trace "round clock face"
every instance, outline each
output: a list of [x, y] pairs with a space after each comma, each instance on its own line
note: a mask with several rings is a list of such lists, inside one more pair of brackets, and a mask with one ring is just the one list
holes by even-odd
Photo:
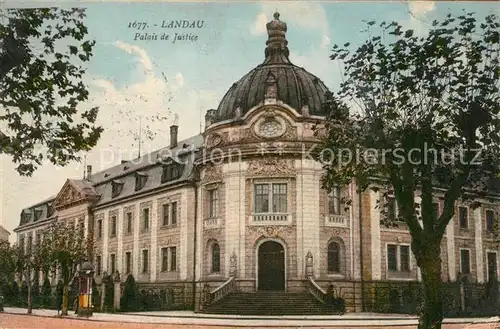
[[276, 137], [282, 134], [282, 125], [277, 121], [271, 120], [273, 121], [267, 121], [263, 123], [260, 127], [259, 131], [262, 136], [265, 137]]

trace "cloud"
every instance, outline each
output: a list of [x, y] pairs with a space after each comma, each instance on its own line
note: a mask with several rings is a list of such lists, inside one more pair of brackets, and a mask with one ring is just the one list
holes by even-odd
[[418, 15], [424, 15], [427, 13], [435, 10], [435, 5], [436, 5], [435, 1], [409, 1], [408, 6], [409, 4], [409, 9], [413, 14]]
[[265, 13], [259, 13], [256, 18], [254, 22], [250, 27], [250, 33], [253, 35], [260, 35], [265, 33], [266, 31], [266, 25], [269, 21]]
[[277, 11], [278, 11], [282, 20], [289, 23], [293, 22], [296, 26], [308, 29], [317, 30], [323, 35], [329, 38], [330, 36], [330, 29], [325, 9], [320, 3], [310, 2], [289, 2], [287, 1], [285, 6], [282, 2], [265, 2], [261, 4], [261, 8], [250, 28], [252, 35], [257, 35], [266, 32], [266, 23], [272, 19], [272, 15]]
[[421, 36], [425, 35], [428, 31], [431, 24], [428, 16], [435, 11], [436, 7], [436, 1], [408, 1], [408, 20], [400, 22], [403, 27], [414, 30], [414, 31], [417, 36]]
[[153, 68], [153, 64], [151, 60], [147, 54], [145, 50], [137, 46], [125, 43], [121, 41], [117, 40], [113, 44], [118, 48], [130, 54], [137, 55], [138, 57], [137, 61], [138, 60], [143, 66], [145, 70], [152, 70]]
[[321, 42], [321, 48], [326, 48], [330, 45], [331, 41], [331, 40], [328, 36], [324, 35]]

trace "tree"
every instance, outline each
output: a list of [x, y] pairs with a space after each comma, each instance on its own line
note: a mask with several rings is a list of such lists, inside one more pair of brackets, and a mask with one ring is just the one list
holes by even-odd
[[[457, 200], [467, 201], [475, 208], [493, 190], [496, 176], [500, 168], [500, 146], [499, 39], [500, 22], [497, 16], [489, 14], [479, 26], [474, 15], [469, 13], [455, 17], [450, 14], [441, 22], [434, 21], [426, 37], [418, 37], [395, 22], [377, 24], [372, 21], [367, 24], [367, 39], [354, 52], [347, 43], [342, 47], [335, 45], [331, 59], [339, 61], [344, 71], [344, 79], [338, 92], [328, 95], [327, 109], [329, 113], [324, 127], [316, 132], [325, 140], [317, 151], [325, 169], [323, 184], [329, 190], [336, 184], [346, 184], [355, 179], [361, 192], [375, 185], [377, 177], [383, 201], [391, 192], [395, 197], [401, 220], [406, 224], [412, 239], [411, 248], [422, 274], [424, 303], [418, 328], [440, 328], [443, 317], [441, 285], [441, 242], [447, 226], [454, 215]], [[445, 200], [441, 214], [436, 213], [433, 203], [440, 194]], [[387, 220], [382, 224], [395, 225], [396, 218]], [[414, 199], [421, 196], [420, 206], [416, 207]], [[380, 208], [388, 205], [384, 200]]]
[[50, 264], [49, 252], [51, 247], [48, 240], [44, 239], [42, 240], [38, 240], [33, 244], [30, 237], [27, 246], [21, 245], [14, 245], [12, 248], [15, 272], [21, 274], [22, 285], [21, 294], [27, 304], [27, 313], [31, 315], [33, 306], [33, 295], [37, 296], [37, 292], [33, 293], [34, 282], [38, 289], [38, 278], [41, 270]]
[[[60, 273], [64, 288], [62, 306], [62, 315], [68, 315], [68, 295], [69, 287], [78, 272], [78, 267], [88, 256], [88, 240], [85, 236], [84, 228], [79, 225], [69, 228], [67, 224], [62, 222], [56, 222], [49, 226], [44, 233], [44, 240], [51, 246], [49, 258]], [[72, 234], [68, 234], [68, 229], [71, 229]]]
[[139, 305], [139, 298], [137, 285], [135, 280], [132, 274], [129, 274], [125, 282], [124, 287], [123, 294], [121, 298], [120, 305], [120, 309], [123, 311], [136, 311], [140, 310]]
[[8, 285], [13, 281], [15, 273], [15, 263], [14, 259], [13, 250], [11, 246], [8, 241], [0, 241], [0, 268], [2, 269], [0, 272], [0, 290]]
[[36, 8], [34, 9], [11, 9], [0, 11], [0, 15], [4, 20], [5, 24], [0, 23], [0, 110], [2, 108], [0, 138], [0, 153], [9, 155], [17, 166], [16, 170], [22, 175], [31, 175], [46, 158], [53, 164], [63, 166], [72, 161], [79, 160], [78, 152], [90, 150], [96, 144], [102, 131], [101, 127], [95, 125], [98, 112], [98, 107], [80, 111], [80, 103], [87, 101], [89, 93], [82, 79], [86, 71], [83, 64], [91, 59], [95, 41], [86, 40], [87, 28], [83, 23], [85, 14], [84, 9]]

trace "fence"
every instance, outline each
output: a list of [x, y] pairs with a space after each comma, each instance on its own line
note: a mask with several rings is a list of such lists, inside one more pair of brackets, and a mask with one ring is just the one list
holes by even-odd
[[[348, 309], [359, 312], [394, 313], [419, 315], [423, 299], [423, 294], [421, 282], [415, 281], [363, 281], [336, 281], [331, 283], [335, 286], [335, 293], [344, 299]], [[445, 317], [488, 316], [500, 315], [500, 299], [497, 282], [491, 282], [483, 284], [475, 283], [469, 283], [464, 281], [442, 283], [443, 309]], [[327, 282], [318, 282], [323, 286]]]

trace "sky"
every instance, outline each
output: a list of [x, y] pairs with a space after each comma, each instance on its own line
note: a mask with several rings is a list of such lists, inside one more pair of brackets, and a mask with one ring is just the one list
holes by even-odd
[[[419, 34], [425, 34], [434, 19], [441, 19], [449, 12], [458, 13], [463, 10], [475, 12], [479, 18], [500, 9], [500, 5], [494, 2], [398, 1], [301, 2], [297, 1], [265, 2], [243, 2], [229, 1], [188, 3], [172, 2], [73, 2], [59, 1], [59, 6], [73, 6], [77, 3], [87, 9], [86, 24], [89, 30], [89, 37], [97, 42], [84, 79], [90, 91], [90, 100], [84, 107], [99, 106], [98, 122], [105, 129], [97, 146], [86, 154], [86, 164], [92, 165], [94, 173], [135, 157], [138, 151], [137, 137], [141, 126], [142, 134], [141, 154], [144, 154], [169, 144], [169, 126], [175, 123], [179, 125], [179, 140], [198, 134], [206, 111], [216, 107], [231, 85], [253, 68], [263, 61], [267, 37], [265, 25], [277, 10], [288, 27], [287, 37], [291, 61], [319, 77], [331, 90], [335, 90], [341, 80], [338, 66], [328, 58], [334, 44], [359, 44], [367, 37], [362, 32], [366, 21], [396, 21]], [[30, 177], [20, 177], [9, 157], [0, 154], [0, 224], [11, 232], [18, 224], [21, 210], [58, 193], [67, 178], [79, 179], [83, 177], [85, 163], [74, 163], [62, 168], [46, 163]], [[203, 21], [203, 27], [195, 29], [170, 29], [161, 27], [163, 23], [174, 20]], [[41, 0], [36, 4], [24, 1], [2, 0], [0, 6], [47, 6], [55, 3]], [[197, 35], [196, 41], [172, 41], [173, 33]], [[157, 40], [142, 40], [136, 37], [137, 33], [157, 36]], [[170, 35], [169, 40], [160, 40], [163, 33]], [[138, 30], [139, 22], [148, 26], [142, 30]], [[15, 234], [11, 234], [11, 241], [15, 241]]]

